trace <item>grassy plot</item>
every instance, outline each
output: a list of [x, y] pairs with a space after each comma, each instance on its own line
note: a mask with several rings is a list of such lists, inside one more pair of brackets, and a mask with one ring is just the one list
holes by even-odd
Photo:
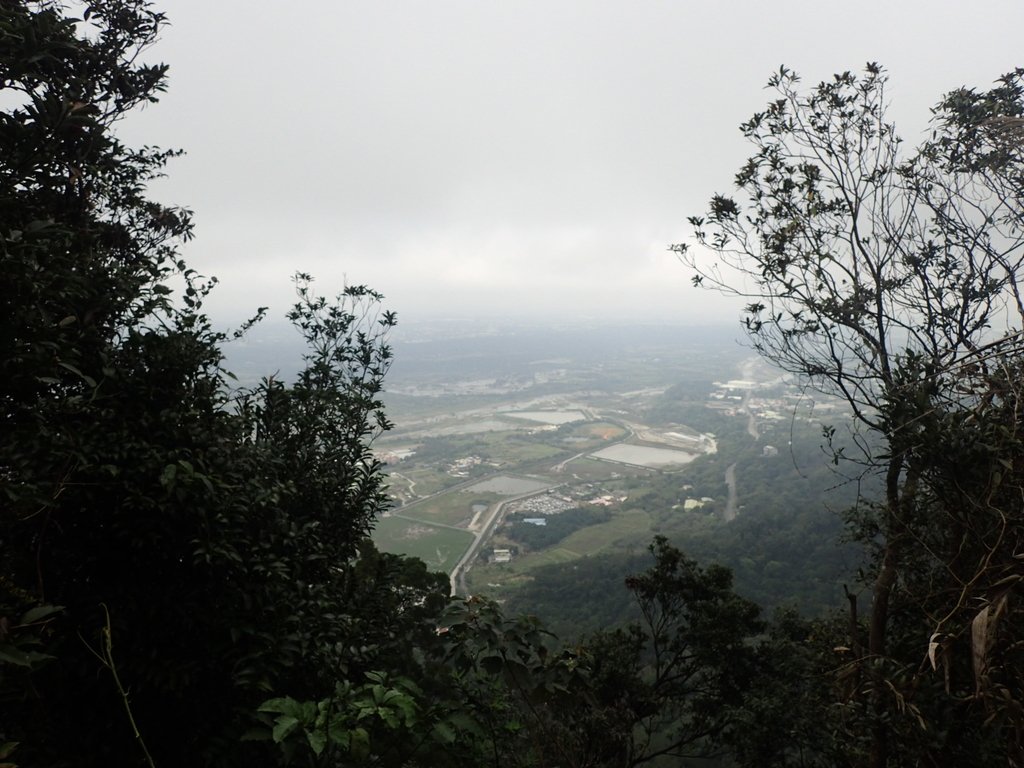
[[489, 435], [486, 440], [492, 455], [501, 457], [506, 466], [515, 466], [519, 464], [537, 461], [565, 454], [565, 447], [556, 447], [514, 434], [506, 434], [500, 435]]
[[489, 495], [495, 494], [505, 497], [516, 496], [541, 490], [547, 487], [550, 483], [545, 481], [507, 475], [500, 475], [479, 482], [461, 491], [464, 493], [471, 494], [485, 493]]
[[626, 430], [620, 426], [609, 422], [593, 422], [579, 426], [574, 432], [574, 436], [592, 438], [598, 441], [607, 441], [620, 439], [626, 435]]
[[567, 478], [578, 478], [585, 481], [601, 481], [617, 476], [641, 474], [647, 474], [648, 470], [642, 468], [623, 465], [582, 457], [566, 464], [563, 474]]
[[430, 569], [450, 572], [473, 541], [473, 534], [455, 529], [435, 526], [423, 521], [403, 519], [394, 515], [378, 520], [372, 536], [374, 542], [381, 551], [417, 557], [425, 562]]
[[581, 556], [595, 554], [616, 544], [625, 545], [639, 542], [644, 543], [649, 539], [652, 521], [650, 514], [644, 510], [634, 509], [614, 514], [609, 521], [577, 530], [559, 543], [559, 547]]
[[473, 504], [491, 504], [505, 497], [496, 493], [484, 491], [457, 491], [440, 495], [431, 499], [398, 510], [401, 515], [431, 523], [438, 523], [454, 526], [467, 525], [474, 515]]
[[580, 558], [576, 553], [556, 547], [515, 557], [511, 562], [498, 564], [478, 561], [467, 574], [470, 592], [494, 594], [494, 587], [511, 587], [531, 579], [530, 573], [533, 569], [546, 565], [568, 562]]
[[386, 469], [388, 487], [391, 495], [403, 500], [408, 500], [410, 496], [419, 498], [443, 491], [444, 489], [462, 482], [465, 478], [455, 478], [444, 472], [427, 467], [418, 467], [411, 462], [391, 466]]
[[547, 565], [562, 563], [577, 559], [581, 556], [578, 553], [555, 545], [555, 547], [528, 553], [515, 560], [515, 570], [521, 573], [525, 573], [535, 568]]
[[652, 535], [652, 519], [649, 513], [641, 510], [628, 510], [614, 514], [607, 522], [585, 527], [576, 531], [552, 547], [522, 554], [503, 564], [486, 564], [479, 561], [468, 574], [472, 590], [487, 591], [487, 585], [513, 585], [529, 575], [531, 570], [547, 565], [567, 562], [614, 548], [634, 546], [641, 550], [646, 546]]

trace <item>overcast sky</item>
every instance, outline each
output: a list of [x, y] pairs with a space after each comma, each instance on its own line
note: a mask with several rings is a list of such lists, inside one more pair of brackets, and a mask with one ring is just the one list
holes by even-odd
[[807, 84], [875, 60], [889, 69], [893, 117], [910, 143], [922, 137], [930, 108], [945, 91], [964, 84], [982, 88], [1023, 61], [1024, 2], [763, 2], [494, 0], [298, 0], [288, 4], [231, 0], [167, 0], [155, 3], [172, 21], [149, 57], [171, 64], [169, 91], [160, 102], [122, 124], [122, 135], [131, 141], [186, 149], [155, 194], [196, 211], [197, 238], [183, 251], [191, 266], [222, 281], [209, 306], [215, 317], [229, 320], [265, 303], [279, 316], [291, 301], [290, 275], [298, 268], [315, 274], [320, 289], [331, 294], [347, 282], [367, 284], [383, 292], [404, 323], [436, 316], [543, 316], [691, 322], [734, 319], [736, 311], [693, 289], [667, 245], [687, 238], [686, 216], [700, 213], [711, 193], [727, 191], [748, 150], [736, 127], [770, 98], [763, 85], [781, 63], [799, 72]]

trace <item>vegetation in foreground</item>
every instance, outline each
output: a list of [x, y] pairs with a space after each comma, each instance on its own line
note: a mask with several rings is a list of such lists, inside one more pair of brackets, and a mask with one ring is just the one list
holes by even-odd
[[[146, 199], [145, 187], [174, 153], [122, 146], [112, 123], [162, 91], [166, 68], [138, 63], [165, 19], [141, 0], [103, 0], [84, 7], [78, 20], [60, 3], [15, 0], [0, 7], [0, 85], [9, 104], [0, 121], [0, 241], [3, 247], [0, 469], [0, 758], [14, 765], [368, 765], [623, 766], [673, 764], [698, 754], [736, 765], [980, 765], [1021, 764], [1021, 479], [1019, 334], [993, 335], [989, 327], [1020, 309], [1023, 72], [1011, 73], [989, 92], [955, 91], [939, 104], [932, 141], [906, 156], [884, 118], [884, 76], [876, 66], [802, 92], [786, 70], [773, 80], [780, 97], [744, 127], [757, 152], [737, 179], [746, 200], [714, 197], [709, 216], [694, 219], [699, 239], [758, 285], [746, 323], [763, 353], [849, 401], [875, 441], [865, 441], [862, 466], [883, 476], [885, 495], [862, 503], [849, 518], [874, 598], [830, 620], [809, 621], [787, 612], [765, 623], [756, 604], [735, 595], [727, 568], [699, 565], [660, 536], [625, 584], [635, 612], [625, 625], [566, 648], [531, 619], [508, 617], [487, 600], [450, 601], [446, 579], [414, 560], [378, 553], [367, 536], [386, 499], [368, 441], [387, 427], [378, 396], [391, 356], [385, 337], [394, 320], [368, 288], [350, 288], [333, 303], [316, 296], [302, 275], [291, 319], [308, 346], [303, 368], [290, 384], [269, 377], [254, 388], [231, 390], [221, 365], [226, 336], [212, 330], [200, 307], [211, 285], [186, 267], [176, 248], [191, 236], [190, 213]], [[694, 263], [708, 281], [724, 274]]]

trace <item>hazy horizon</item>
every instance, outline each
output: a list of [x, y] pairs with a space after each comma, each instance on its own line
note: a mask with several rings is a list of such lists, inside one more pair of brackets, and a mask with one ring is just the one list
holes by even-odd
[[738, 316], [739, 305], [696, 290], [667, 245], [688, 238], [687, 216], [701, 213], [712, 193], [726, 192], [749, 150], [736, 127], [770, 98], [763, 85], [782, 63], [802, 74], [807, 85], [877, 60], [890, 71], [891, 115], [910, 146], [923, 138], [931, 107], [943, 93], [965, 84], [983, 88], [1016, 65], [1024, 3], [988, 2], [965, 14], [960, 2], [863, 3], [856, 10], [802, 0], [780, 5], [643, 0], [636, 3], [530, 0], [501, 5], [464, 0], [431, 3], [307, 2], [286, 12], [278, 6], [167, 0], [156, 4], [171, 20], [147, 59], [170, 64], [169, 93], [118, 126], [125, 142], [183, 148], [152, 194], [196, 211], [196, 240], [182, 248], [190, 267], [222, 280], [208, 304], [214, 318], [235, 322], [262, 304], [281, 317], [292, 300], [290, 277], [298, 269], [317, 276], [317, 290], [333, 295], [347, 283], [369, 285], [387, 296], [387, 306], [412, 323], [434, 317], [603, 318], [683, 323], [709, 319], [728, 324]]

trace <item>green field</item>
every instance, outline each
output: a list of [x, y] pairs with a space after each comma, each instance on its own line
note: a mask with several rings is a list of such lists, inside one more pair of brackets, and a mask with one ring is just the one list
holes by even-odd
[[487, 448], [487, 452], [493, 456], [500, 457], [507, 466], [515, 466], [521, 463], [528, 463], [566, 454], [565, 447], [554, 447], [543, 442], [519, 436], [515, 433], [488, 433], [481, 441]]
[[569, 462], [566, 466], [563, 474], [567, 477], [577, 476], [580, 480], [589, 481], [603, 481], [615, 476], [639, 474], [647, 474], [648, 470], [637, 467], [631, 467], [582, 457]]
[[[601, 382], [615, 381], [629, 396], [591, 394], [587, 406], [609, 416], [591, 421], [569, 421], [549, 431], [531, 431], [545, 419], [528, 420], [515, 427], [516, 414], [552, 414], [580, 410], [575, 403], [518, 403], [519, 394], [479, 398], [475, 396], [399, 397], [399, 417], [414, 417], [404, 435], [400, 426], [383, 441], [398, 448], [416, 447], [416, 453], [395, 466], [394, 492], [406, 504], [380, 523], [374, 538], [383, 550], [417, 556], [436, 569], [451, 570], [471, 540], [471, 534], [463, 529], [473, 517], [473, 504], [492, 504], [524, 491], [500, 488], [503, 478], [545, 479], [581, 505], [600, 494], [629, 495], [627, 510], [616, 503], [608, 520], [577, 530], [547, 548], [533, 551], [506, 536], [500, 527], [486, 547], [511, 547], [519, 550], [510, 563], [493, 564], [480, 557], [468, 573], [471, 589], [487, 590], [489, 584], [511, 586], [531, 579], [534, 569], [618, 549], [645, 546], [655, 531], [685, 529], [697, 524], [692, 515], [671, 508], [687, 494], [676, 488], [700, 467], [686, 467], [675, 482], [666, 480], [663, 471], [589, 458], [589, 453], [620, 442], [630, 434], [619, 418], [644, 421], [654, 405], [663, 405], [661, 391], [639, 391], [650, 385], [662, 389], [676, 377], [660, 363], [649, 371], [652, 380], [636, 374], [633, 352], [609, 366], [602, 362]], [[652, 424], [690, 433], [673, 411], [673, 418]], [[707, 495], [717, 494], [723, 467], [717, 473]], [[498, 420], [509, 424], [509, 429], [484, 430]], [[582, 366], [580, 385], [590, 380], [593, 372]], [[552, 469], [580, 453], [560, 471]], [[678, 372], [685, 372], [692, 363], [688, 359]], [[703, 372], [707, 362], [702, 357], [698, 369]], [[456, 484], [461, 490], [444, 492]], [[714, 519], [699, 521], [712, 526]], [[458, 476], [451, 474], [459, 462]], [[723, 370], [732, 371], [732, 360]]]
[[615, 514], [609, 521], [577, 530], [558, 544], [559, 547], [575, 553], [580, 556], [595, 554], [615, 544], [628, 544], [636, 542], [644, 543], [649, 539], [652, 520], [650, 514], [644, 510], [634, 509]]
[[526, 554], [515, 558], [510, 562], [500, 564], [488, 563], [478, 560], [467, 574], [471, 593], [493, 593], [493, 586], [510, 586], [531, 578], [530, 573], [533, 569], [546, 565], [568, 562], [579, 558], [578, 554], [558, 547], [548, 549]]
[[500, 494], [485, 492], [453, 491], [399, 510], [403, 516], [414, 518], [432, 523], [440, 523], [453, 526], [468, 524], [473, 515], [472, 505], [481, 503], [489, 505], [503, 498]]
[[628, 510], [614, 515], [609, 521], [578, 530], [552, 547], [522, 554], [508, 563], [498, 564], [477, 563], [469, 573], [470, 585], [473, 590], [487, 591], [487, 585], [510, 585], [528, 576], [531, 570], [547, 565], [567, 562], [581, 557], [595, 555], [610, 548], [633, 545], [643, 549], [651, 535], [652, 518], [649, 513], [641, 510]]
[[372, 537], [374, 542], [381, 551], [417, 557], [425, 562], [430, 569], [449, 573], [472, 542], [473, 536], [469, 532], [432, 525], [426, 522], [390, 516], [378, 521]]
[[[417, 497], [423, 497], [435, 493], [460, 482], [460, 478], [455, 478], [441, 471], [428, 467], [417, 466], [412, 460], [392, 467], [393, 471], [407, 478], [415, 484], [413, 491]], [[408, 483], [399, 478], [394, 478], [392, 481], [397, 488], [408, 489]]]

